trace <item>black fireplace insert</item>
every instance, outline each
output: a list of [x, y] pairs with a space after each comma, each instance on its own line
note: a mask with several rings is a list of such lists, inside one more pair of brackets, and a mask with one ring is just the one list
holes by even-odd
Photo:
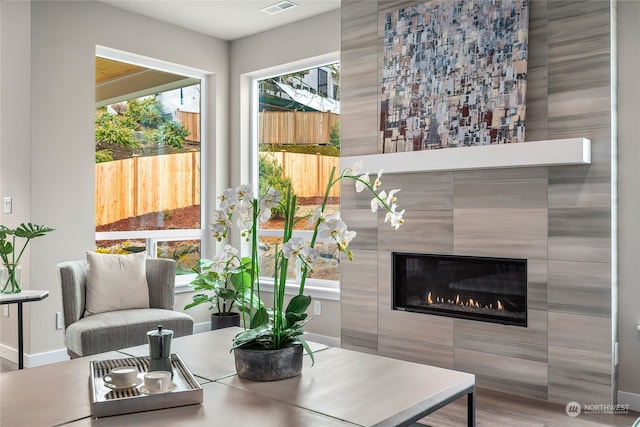
[[393, 309], [511, 325], [527, 327], [527, 259], [519, 259], [408, 253], [394, 253], [392, 254], [393, 276]]

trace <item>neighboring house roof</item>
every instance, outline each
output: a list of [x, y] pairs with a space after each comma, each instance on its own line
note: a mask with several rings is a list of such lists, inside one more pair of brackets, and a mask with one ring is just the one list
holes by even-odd
[[340, 102], [336, 100], [324, 97], [303, 89], [296, 89], [288, 85], [277, 82], [275, 83], [295, 101], [305, 106], [318, 111], [340, 113]]

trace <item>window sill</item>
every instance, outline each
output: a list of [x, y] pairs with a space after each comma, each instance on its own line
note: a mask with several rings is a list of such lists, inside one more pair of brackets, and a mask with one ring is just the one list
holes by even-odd
[[176, 276], [174, 291], [175, 294], [181, 293], [192, 292], [193, 290], [189, 287], [189, 283], [195, 278], [196, 274], [187, 274], [181, 275]]
[[[337, 287], [331, 287], [307, 283], [305, 286], [305, 294], [318, 299], [340, 301], [340, 289]], [[261, 287], [261, 291], [269, 292], [273, 293], [274, 288], [273, 285], [273, 280], [267, 279], [261, 279], [260, 283]], [[287, 283], [285, 290], [285, 295], [297, 295], [298, 291], [298, 285], [294, 283]]]
[[[305, 293], [313, 298], [327, 300], [340, 301], [340, 291], [339, 287], [329, 286], [324, 286], [321, 284], [316, 284], [307, 282], [305, 286]], [[189, 285], [195, 276], [195, 274], [185, 275], [176, 276], [175, 288], [174, 293], [176, 294], [189, 292], [193, 292]], [[273, 293], [273, 279], [262, 279], [260, 282], [262, 291]], [[285, 295], [296, 295], [298, 292], [298, 285], [295, 283], [287, 283], [285, 291]]]

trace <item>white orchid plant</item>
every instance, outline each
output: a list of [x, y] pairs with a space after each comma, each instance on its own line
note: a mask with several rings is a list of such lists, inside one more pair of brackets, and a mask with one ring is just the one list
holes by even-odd
[[[250, 186], [242, 185], [234, 189], [227, 189], [220, 197], [220, 209], [215, 212], [211, 228], [214, 237], [220, 241], [227, 237], [234, 221], [244, 239], [251, 243], [251, 256], [243, 259], [234, 265], [234, 274], [242, 273], [247, 280], [248, 285], [237, 307], [243, 313], [245, 330], [234, 337], [233, 348], [276, 349], [302, 344], [313, 360], [311, 351], [303, 338], [303, 327], [310, 320], [306, 312], [312, 298], [304, 294], [306, 277], [316, 266], [319, 255], [315, 247], [317, 242], [335, 242], [340, 251], [346, 254], [350, 261], [354, 256], [348, 245], [356, 236], [356, 232], [348, 229], [339, 212], [325, 213], [331, 188], [343, 179], [351, 179], [355, 181], [356, 192], [368, 191], [372, 194], [371, 209], [374, 213], [381, 208], [386, 211], [385, 220], [396, 229], [404, 223], [404, 210], [399, 210], [396, 195], [401, 189], [394, 189], [388, 192], [382, 189], [382, 171], [378, 172], [377, 176], [372, 182], [368, 172], [362, 173], [362, 162], [358, 162], [353, 167], [347, 168], [336, 178], [336, 168], [332, 169], [321, 205], [310, 215], [296, 219], [297, 201], [290, 188], [284, 196], [272, 188], [260, 197], [255, 197]], [[268, 221], [275, 206], [283, 213], [284, 227], [281, 248], [276, 248], [273, 299], [271, 307], [267, 308], [260, 298], [260, 283], [258, 271], [258, 240], [257, 231], [259, 222]], [[300, 261], [301, 273], [297, 295], [292, 298], [286, 308], [284, 305], [288, 263]], [[307, 219], [313, 231], [311, 240], [307, 242], [301, 238], [292, 236], [295, 224]]]

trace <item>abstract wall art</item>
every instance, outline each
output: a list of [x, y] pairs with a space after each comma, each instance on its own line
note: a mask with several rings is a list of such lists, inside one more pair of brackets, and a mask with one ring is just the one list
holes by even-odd
[[525, 105], [528, 46], [529, 0], [432, 0], [399, 9], [384, 16], [382, 83], [380, 87], [380, 134], [377, 152], [385, 153], [524, 142]]

